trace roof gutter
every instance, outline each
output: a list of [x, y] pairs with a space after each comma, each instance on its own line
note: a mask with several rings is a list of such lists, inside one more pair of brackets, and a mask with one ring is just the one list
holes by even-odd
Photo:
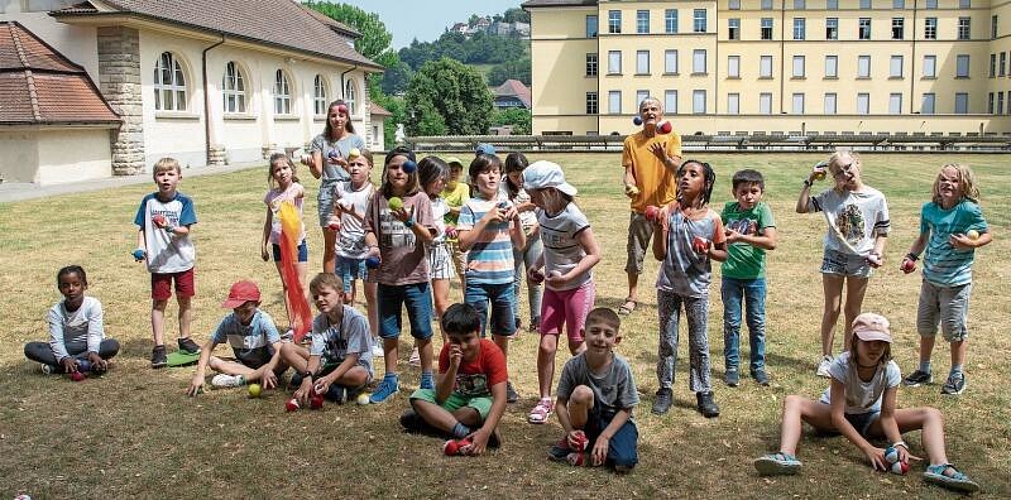
[[346, 89], [345, 76], [346, 74], [356, 70], [359, 67], [356, 63], [353, 67], [348, 70], [343, 72], [340, 74], [341, 88], [341, 97], [346, 100]]
[[206, 48], [202, 52], [202, 75], [204, 91], [204, 110], [205, 132], [205, 152], [207, 165], [212, 165], [212, 149], [211, 126], [212, 128], [210, 109], [210, 94], [209, 83], [207, 73], [207, 55], [209, 51], [225, 43], [226, 37], [222, 32], [220, 41]]

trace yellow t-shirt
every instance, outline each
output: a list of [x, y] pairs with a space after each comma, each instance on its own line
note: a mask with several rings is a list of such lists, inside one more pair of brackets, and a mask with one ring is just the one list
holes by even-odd
[[[442, 191], [441, 196], [446, 202], [447, 206], [451, 208], [461, 208], [470, 198], [470, 191], [469, 186], [466, 182], [460, 181], [456, 184], [456, 188], [451, 190], [448, 186]], [[444, 218], [445, 224], [456, 224], [459, 217], [448, 212]]]
[[682, 156], [680, 135], [675, 132], [668, 134], [656, 134], [652, 137], [648, 137], [641, 131], [627, 137], [624, 141], [622, 159], [622, 168], [630, 167], [637, 186], [640, 190], [639, 194], [631, 199], [631, 210], [638, 213], [644, 213], [647, 206], [664, 206], [675, 199], [677, 182], [675, 172], [667, 167], [650, 151], [649, 146], [654, 143], [661, 142], [665, 143], [665, 148], [670, 156]]

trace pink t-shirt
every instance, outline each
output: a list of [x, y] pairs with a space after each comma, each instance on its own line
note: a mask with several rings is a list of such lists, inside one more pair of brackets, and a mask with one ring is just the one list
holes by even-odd
[[272, 244], [279, 244], [281, 233], [281, 223], [278, 211], [282, 202], [287, 201], [292, 203], [298, 211], [300, 222], [300, 232], [298, 238], [299, 242], [303, 241], [306, 236], [304, 223], [302, 220], [303, 211], [304, 189], [300, 183], [293, 182], [286, 191], [281, 191], [274, 189], [269, 190], [266, 194], [263, 201], [271, 211], [273, 215], [272, 220], [272, 226], [269, 239]]

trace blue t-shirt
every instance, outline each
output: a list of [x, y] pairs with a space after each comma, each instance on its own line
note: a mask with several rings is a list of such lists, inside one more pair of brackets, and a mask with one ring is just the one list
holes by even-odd
[[340, 324], [331, 324], [327, 314], [320, 314], [315, 317], [312, 328], [310, 354], [314, 356], [321, 356], [321, 366], [326, 367], [341, 364], [348, 354], [358, 354], [358, 362], [372, 374], [372, 363], [371, 338], [368, 321], [362, 314], [350, 306], [344, 305], [342, 318]]
[[273, 356], [274, 352], [272, 344], [282, 341], [271, 316], [264, 311], [258, 309], [252, 318], [249, 325], [243, 325], [237, 316], [233, 313], [228, 314], [219, 324], [211, 339], [215, 343], [227, 343], [232, 347], [235, 357], [244, 364], [258, 367], [270, 360]]
[[949, 239], [952, 234], [965, 234], [970, 230], [975, 230], [982, 234], [988, 232], [988, 227], [979, 205], [971, 201], [964, 199], [950, 209], [945, 209], [933, 202], [927, 202], [921, 208], [920, 234], [930, 234], [923, 258], [923, 275], [926, 280], [935, 285], [943, 287], [956, 287], [971, 283], [971, 269], [974, 259], [974, 249], [956, 250], [950, 243]]
[[[496, 223], [490, 223], [486, 225], [468, 251], [466, 277], [467, 282], [478, 284], [505, 284], [514, 282], [513, 244], [509, 233], [512, 220]], [[487, 212], [503, 204], [507, 210], [513, 203], [501, 198], [493, 200], [476, 197], [469, 200], [463, 205], [456, 226], [458, 231], [471, 231]]]
[[158, 198], [157, 193], [150, 193], [143, 198], [135, 217], [135, 224], [144, 230], [147, 255], [147, 265], [149, 272], [159, 274], [175, 273], [187, 271], [195, 265], [195, 250], [189, 234], [181, 235], [171, 233], [154, 225], [152, 218], [156, 216], [164, 217], [169, 228], [188, 226], [197, 223], [193, 202], [187, 195], [177, 192], [171, 200], [163, 201]]

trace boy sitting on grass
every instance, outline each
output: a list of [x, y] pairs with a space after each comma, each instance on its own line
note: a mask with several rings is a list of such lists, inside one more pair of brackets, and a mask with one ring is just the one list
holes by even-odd
[[584, 334], [586, 350], [566, 361], [556, 391], [555, 411], [567, 435], [551, 448], [548, 458], [578, 466], [587, 462], [583, 452], [589, 452], [589, 464], [593, 466], [609, 465], [618, 473], [629, 473], [637, 463], [637, 447], [638, 433], [632, 410], [640, 402], [630, 366], [626, 360], [612, 351], [620, 341], [620, 320], [615, 312], [607, 308], [596, 308], [587, 315]]
[[458, 303], [449, 306], [441, 319], [443, 330], [450, 340], [442, 348], [439, 358], [439, 372], [435, 389], [418, 389], [410, 397], [413, 410], [408, 410], [401, 418], [401, 424], [409, 431], [423, 431], [427, 426], [452, 435], [463, 454], [481, 455], [488, 446], [497, 447], [503, 442], [497, 426], [506, 408], [506, 384], [508, 377], [505, 356], [493, 341], [480, 338], [482, 318], [472, 305]]

